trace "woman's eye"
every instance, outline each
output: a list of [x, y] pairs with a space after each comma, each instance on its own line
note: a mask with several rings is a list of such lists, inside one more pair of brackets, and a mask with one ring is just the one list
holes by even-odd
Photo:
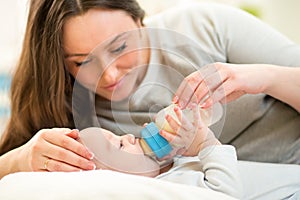
[[124, 42], [120, 47], [111, 51], [113, 53], [119, 53], [123, 51], [127, 46], [126, 42]]
[[76, 67], [80, 67], [90, 62], [91, 60], [92, 59], [87, 59], [89, 60], [86, 60], [82, 62], [75, 62]]

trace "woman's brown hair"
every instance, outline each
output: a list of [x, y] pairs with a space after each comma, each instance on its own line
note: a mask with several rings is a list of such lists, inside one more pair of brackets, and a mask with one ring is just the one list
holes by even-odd
[[6, 128], [1, 139], [0, 148], [0, 155], [5, 153], [27, 142], [35, 133], [44, 128], [61, 127], [65, 127], [74, 128], [71, 102], [73, 82], [71, 77], [65, 69], [62, 39], [63, 31], [63, 25], [68, 18], [86, 13], [90, 9], [94, 8], [111, 9], [118, 9], [126, 11], [136, 21], [140, 19], [141, 23], [144, 17], [144, 12], [140, 7], [136, 0], [31, 0], [26, 30], [24, 39], [22, 52], [13, 78], [10, 91], [11, 103], [11, 115]]

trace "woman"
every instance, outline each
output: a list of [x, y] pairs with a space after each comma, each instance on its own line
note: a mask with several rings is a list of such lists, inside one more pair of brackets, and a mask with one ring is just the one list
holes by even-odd
[[[90, 0], [52, 1], [33, 0], [31, 2], [22, 54], [12, 82], [11, 91], [11, 118], [2, 138], [0, 164], [1, 176], [17, 171], [46, 171], [45, 164], [50, 160], [57, 171], [68, 171], [93, 169], [92, 154], [83, 146], [74, 140], [78, 138], [78, 131], [73, 129], [95, 125], [99, 125], [118, 134], [134, 130], [137, 135], [140, 129], [136, 127], [150, 120], [156, 111], [170, 103], [176, 93], [179, 100], [190, 99], [192, 92], [182, 93], [183, 84], [192, 77], [197, 78], [197, 67], [217, 62], [244, 63], [262, 63], [292, 66], [300, 66], [300, 48], [278, 33], [249, 15], [235, 9], [222, 6], [201, 4], [181, 10], [172, 10], [150, 19], [145, 26], [151, 28], [147, 38], [142, 28], [144, 12], [135, 1]], [[299, 81], [296, 77], [299, 72], [298, 68], [258, 65], [227, 65], [219, 63], [210, 67], [204, 68], [203, 76], [208, 79], [217, 70], [228, 72], [212, 79], [214, 83], [230, 82], [236, 78], [242, 80], [247, 76], [247, 82], [235, 82], [230, 92], [234, 98], [242, 94], [267, 93], [256, 95], [245, 95], [227, 106], [226, 119], [214, 127], [219, 133], [222, 128], [221, 140], [237, 145], [240, 158], [279, 162], [297, 162], [299, 157], [297, 139], [299, 135], [299, 114], [295, 109], [299, 110], [298, 98], [290, 100], [290, 96], [280, 89], [264, 90], [268, 88], [281, 88], [281, 80], [290, 79], [285, 84], [291, 93], [297, 96]], [[272, 143], [279, 148], [274, 153], [268, 148], [263, 152], [265, 145]], [[126, 52], [127, 40], [133, 43], [134, 48]], [[276, 135], [284, 135], [285, 141], [281, 139], [279, 144]], [[132, 32], [135, 37], [127, 38], [126, 32]], [[226, 93], [213, 99], [218, 100], [229, 94]], [[94, 63], [100, 63], [87, 68], [83, 66]], [[53, 127], [64, 127], [69, 129], [49, 129]], [[256, 81], [261, 76], [266, 80], [261, 82]], [[263, 140], [256, 142], [258, 133]], [[100, 66], [99, 71], [93, 71], [95, 66]], [[202, 94], [194, 90], [196, 95], [201, 98]], [[153, 87], [158, 79], [163, 81]], [[201, 79], [197, 79], [196, 85], [201, 84]], [[90, 98], [94, 91], [97, 98]], [[278, 77], [279, 82], [273, 80], [273, 76]], [[285, 127], [288, 120], [290, 131]], [[210, 91], [212, 93], [217, 86], [213, 86]], [[272, 130], [275, 117], [276, 127]], [[77, 81], [73, 89], [74, 77]], [[225, 92], [229, 91], [226, 83]], [[269, 71], [270, 67], [277, 70]], [[179, 86], [186, 76], [186, 80]]]

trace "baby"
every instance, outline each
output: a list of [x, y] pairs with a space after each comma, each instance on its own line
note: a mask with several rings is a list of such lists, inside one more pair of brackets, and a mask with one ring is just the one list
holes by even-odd
[[[97, 169], [111, 169], [127, 173], [144, 175], [154, 177], [158, 175], [161, 169], [172, 163], [172, 159], [175, 155], [182, 154], [186, 156], [196, 156], [199, 154], [200, 150], [207, 146], [221, 144], [207, 126], [206, 123], [202, 123], [202, 117], [198, 106], [193, 107], [189, 112], [185, 112], [179, 109], [177, 105], [172, 105], [158, 113], [156, 120], [156, 124], [159, 124], [157, 118], [166, 118], [166, 121], [162, 120], [160, 128], [161, 130], [159, 134], [168, 140], [173, 147], [173, 151], [168, 155], [158, 159], [153, 156], [149, 156], [148, 151], [146, 153], [143, 139], [136, 138], [131, 133], [123, 136], [118, 136], [107, 130], [99, 128], [90, 128], [80, 131], [80, 141], [95, 154], [95, 161]], [[188, 113], [191, 117], [186, 117]], [[162, 124], [167, 124], [167, 126]]]
[[235, 148], [230, 145], [222, 145], [215, 137], [213, 133], [201, 120], [198, 107], [193, 107], [193, 122], [188, 121], [185, 116], [179, 108], [175, 107], [174, 109], [177, 119], [171, 116], [166, 115], [166, 119], [171, 128], [177, 133], [175, 134], [162, 130], [159, 134], [164, 137], [171, 145], [173, 149], [171, 154], [160, 159], [155, 159], [145, 154], [140, 144], [140, 139], [130, 134], [118, 136], [107, 130], [99, 128], [93, 127], [85, 129], [80, 132], [80, 142], [84, 144], [89, 150], [95, 154], [94, 161], [97, 169], [118, 171], [120, 172], [157, 178], [174, 182], [208, 188], [236, 197], [241, 197], [242, 193], [242, 185], [237, 167], [237, 158]]
[[138, 175], [157, 178], [173, 182], [197, 186], [207, 188], [227, 194], [236, 197], [241, 197], [242, 193], [242, 185], [237, 167], [237, 160], [235, 148], [229, 145], [212, 144], [205, 147], [193, 157], [183, 157], [179, 156], [162, 158], [165, 161], [154, 159], [143, 153], [140, 143], [140, 139], [130, 134], [118, 136], [107, 130], [99, 128], [94, 127], [85, 129], [80, 132], [80, 142], [89, 148], [95, 155], [93, 160], [96, 165], [96, 169], [109, 170]]

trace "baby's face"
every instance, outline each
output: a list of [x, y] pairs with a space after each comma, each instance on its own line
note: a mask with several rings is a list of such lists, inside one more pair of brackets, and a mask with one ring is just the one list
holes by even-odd
[[99, 128], [88, 128], [80, 131], [80, 142], [84, 144], [87, 148], [95, 154], [94, 161], [98, 169], [107, 169], [127, 173], [153, 177], [159, 174], [160, 167], [158, 163], [149, 157], [145, 155], [141, 147], [138, 139], [131, 135], [118, 136], [107, 130]]

